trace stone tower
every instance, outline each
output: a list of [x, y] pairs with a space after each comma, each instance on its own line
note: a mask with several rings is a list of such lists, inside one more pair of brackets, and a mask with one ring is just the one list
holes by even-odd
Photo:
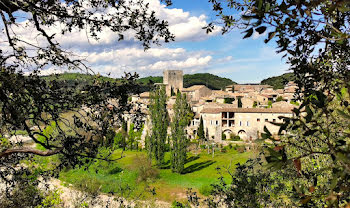
[[183, 88], [183, 71], [181, 70], [164, 70], [163, 75], [163, 83], [166, 87], [166, 92], [168, 96], [171, 96], [171, 90], [172, 88], [174, 93], [175, 91], [175, 93], [179, 90], [181, 91]]

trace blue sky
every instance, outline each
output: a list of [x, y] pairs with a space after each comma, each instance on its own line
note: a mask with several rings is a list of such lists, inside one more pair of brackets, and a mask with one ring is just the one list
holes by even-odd
[[[287, 59], [282, 59], [283, 54], [276, 54], [276, 45], [273, 40], [266, 44], [262, 41], [266, 38], [266, 33], [258, 38], [257, 34], [254, 38], [243, 39], [244, 34], [239, 30], [235, 30], [223, 35], [220, 34], [214, 37], [211, 37], [203, 41], [195, 42], [182, 42], [172, 44], [179, 47], [183, 47], [189, 50], [204, 50], [212, 52], [213, 62], [208, 68], [201, 70], [201, 72], [207, 72], [226, 77], [231, 79], [240, 83], [259, 82], [263, 79], [268, 77], [275, 76], [288, 72], [288, 64], [285, 63]], [[186, 11], [190, 12], [191, 15], [198, 16], [203, 14], [208, 17], [208, 22], [216, 18], [215, 14], [212, 10], [210, 2], [205, 1], [195, 0], [190, 4], [185, 0], [173, 1], [173, 5], [169, 8], [181, 8]], [[230, 61], [220, 61], [226, 57], [231, 57]]]
[[[141, 77], [148, 76], [161, 76], [164, 69], [182, 69], [186, 73], [210, 73], [231, 79], [239, 83], [256, 83], [267, 77], [280, 75], [287, 72], [288, 66], [285, 59], [281, 59], [282, 55], [275, 53], [276, 44], [272, 41], [266, 45], [263, 40], [266, 34], [261, 35], [253, 34], [253, 38], [243, 39], [242, 31], [233, 31], [223, 36], [219, 27], [209, 35], [201, 28], [217, 18], [211, 8], [211, 4], [206, 1], [194, 0], [190, 1], [182, 0], [173, 0], [173, 6], [167, 7], [158, 0], [144, 0], [149, 2], [157, 17], [168, 21], [170, 31], [175, 34], [175, 42], [164, 43], [160, 46], [154, 46], [145, 52], [140, 44], [133, 37], [133, 32], [126, 32], [124, 41], [118, 42], [118, 36], [106, 29], [99, 36], [101, 40], [97, 42], [88, 37], [86, 31], [74, 31], [70, 34], [64, 36], [60, 35], [58, 28], [50, 28], [50, 33], [54, 35], [64, 48], [68, 49], [85, 58], [87, 64], [95, 71], [104, 75], [109, 74], [114, 77], [121, 77], [125, 72], [137, 72]], [[17, 34], [30, 41], [40, 42], [34, 29], [30, 25], [26, 25], [25, 17], [21, 17], [24, 21], [19, 24], [18, 28], [13, 28]], [[60, 73], [66, 71], [64, 68], [50, 67], [41, 74]], [[19, 20], [19, 17], [23, 14], [17, 14]]]

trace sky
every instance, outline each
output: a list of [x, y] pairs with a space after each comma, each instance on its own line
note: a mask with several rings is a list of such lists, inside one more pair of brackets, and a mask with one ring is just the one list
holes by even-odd
[[[54, 37], [60, 42], [63, 47], [71, 50], [85, 58], [93, 70], [103, 75], [109, 74], [113, 77], [120, 77], [126, 72], [137, 72], [141, 77], [150, 76], [161, 76], [163, 71], [167, 69], [183, 70], [185, 74], [202, 73], [209, 73], [228, 78], [239, 83], [256, 83], [268, 77], [280, 75], [287, 72], [288, 66], [285, 59], [282, 59], [282, 55], [275, 52], [276, 45], [272, 40], [267, 44], [263, 42], [267, 32], [261, 35], [255, 34], [250, 38], [246, 39], [242, 39], [244, 35], [242, 31], [234, 30], [229, 33], [222, 35], [219, 27], [208, 35], [202, 28], [212, 21], [216, 18], [215, 14], [212, 10], [210, 3], [206, 1], [194, 0], [190, 1], [182, 0], [173, 0], [173, 6], [167, 7], [158, 0], [147, 0], [158, 18], [167, 20], [169, 23], [169, 29], [175, 36], [175, 41], [170, 43], [164, 43], [160, 46], [153, 46], [149, 49], [145, 51], [140, 44], [133, 39], [132, 35], [126, 35], [125, 40], [118, 42], [118, 37], [112, 32], [107, 30], [100, 34], [100, 40], [97, 42], [87, 37], [86, 32], [82, 31], [73, 31], [71, 34], [63, 36], [58, 34]], [[30, 27], [17, 32], [31, 41], [35, 37], [35, 32], [30, 30]], [[62, 72], [65, 70], [54, 67], [52, 67], [42, 72], [43, 75]], [[55, 34], [55, 29], [51, 31]]]

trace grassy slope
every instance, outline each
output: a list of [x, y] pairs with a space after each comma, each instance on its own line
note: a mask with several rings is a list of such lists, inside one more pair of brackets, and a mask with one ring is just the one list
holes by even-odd
[[[83, 179], [96, 182], [102, 185], [101, 191], [106, 193], [113, 192], [120, 193], [120, 186], [125, 188], [128, 184], [133, 191], [129, 197], [134, 198], [143, 193], [143, 198], [151, 199], [152, 198], [171, 202], [175, 199], [180, 200], [185, 198], [187, 188], [194, 188], [194, 190], [198, 192], [201, 187], [209, 185], [216, 182], [219, 176], [217, 172], [216, 167], [228, 166], [232, 160], [232, 164], [245, 162], [250, 157], [252, 153], [248, 152], [244, 153], [238, 153], [233, 149], [225, 153], [216, 152], [214, 159], [204, 151], [199, 156], [189, 155], [189, 160], [185, 166], [185, 170], [188, 173], [182, 174], [172, 173], [171, 168], [161, 169], [159, 179], [146, 184], [145, 182], [140, 183], [136, 183], [138, 174], [133, 164], [134, 158], [141, 154], [145, 154], [144, 152], [128, 151], [123, 153], [127, 156], [111, 165], [101, 166], [96, 169], [100, 170], [96, 173], [93, 167], [88, 172], [81, 169], [70, 170], [66, 172], [62, 172], [60, 178], [62, 180], [75, 185], [79, 184], [79, 181]], [[157, 194], [153, 196], [149, 193], [144, 191], [146, 185], [150, 185], [150, 188], [155, 188]], [[120, 156], [121, 152], [120, 149], [113, 154], [116, 158]], [[166, 154], [166, 161], [168, 161], [170, 154]], [[124, 193], [123, 197], [128, 197], [128, 195]]]

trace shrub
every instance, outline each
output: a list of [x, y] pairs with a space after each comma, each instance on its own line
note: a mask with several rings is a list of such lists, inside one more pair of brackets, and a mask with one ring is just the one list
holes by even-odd
[[62, 206], [58, 206], [62, 203], [62, 201], [60, 197], [60, 192], [57, 190], [53, 190], [55, 191], [50, 191], [45, 195], [47, 196], [43, 196], [44, 198], [40, 205], [39, 205], [34, 208], [57, 208]]
[[201, 145], [200, 146], [201, 149], [205, 149], [206, 147], [207, 146], [203, 144]]
[[237, 149], [237, 152], [241, 153], [245, 152], [245, 146], [237, 146], [236, 151]]
[[124, 139], [125, 141], [123, 133], [120, 131], [119, 132], [115, 134], [114, 139], [114, 144], [115, 148], [123, 147], [124, 143]]
[[199, 191], [202, 195], [207, 196], [209, 196], [211, 193], [213, 189], [213, 186], [209, 185], [204, 185], [200, 187]]
[[143, 181], [154, 180], [157, 178], [159, 178], [159, 170], [156, 168], [152, 166], [152, 164], [151, 160], [144, 155], [140, 156], [136, 156], [134, 159], [133, 163], [133, 167], [137, 169], [138, 175], [137, 181], [139, 182]]
[[231, 137], [231, 141], [240, 141], [242, 139], [240, 137], [236, 135], [236, 137], [235, 135], [232, 139]]
[[8, 208], [27, 207], [33, 207], [41, 203], [42, 199], [43, 199], [39, 189], [34, 185], [26, 183], [20, 183], [16, 185], [15, 185], [14, 189], [8, 194], [7, 195], [5, 191], [1, 192], [0, 193], [0, 208]]
[[171, 205], [171, 208], [190, 208], [191, 206], [187, 204], [184, 204], [175, 200], [174, 200]]
[[235, 100], [234, 98], [224, 98], [224, 103], [228, 104], [232, 104]]
[[282, 96], [278, 96], [280, 97], [277, 97], [276, 102], [278, 102], [283, 101], [283, 97]]
[[232, 144], [230, 143], [229, 142], [228, 148], [231, 149], [233, 148]]
[[88, 194], [92, 196], [97, 196], [102, 186], [102, 183], [96, 179], [94, 178], [84, 177], [77, 181], [76, 186], [79, 190]]
[[222, 135], [222, 140], [226, 140], [226, 136], [223, 132]]

